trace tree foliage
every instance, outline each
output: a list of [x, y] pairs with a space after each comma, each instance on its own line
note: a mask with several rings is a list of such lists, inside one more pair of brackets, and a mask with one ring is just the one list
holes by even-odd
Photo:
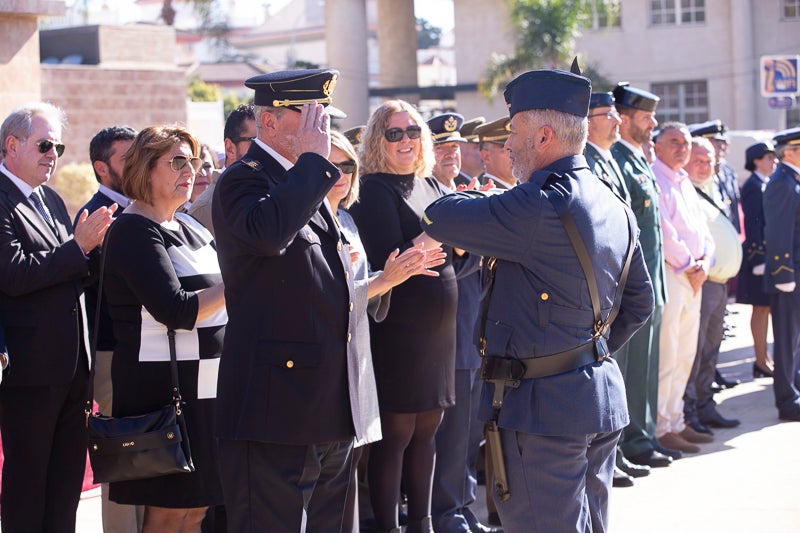
[[611, 9], [603, 0], [506, 0], [517, 38], [513, 55], [493, 54], [484, 76], [479, 85], [480, 91], [488, 97], [493, 97], [516, 75], [522, 71], [541, 68], [555, 68], [568, 69], [575, 52], [576, 38], [580, 35], [581, 29], [591, 23], [593, 11], [599, 9], [605, 11]]
[[442, 29], [434, 25], [422, 18], [417, 18], [416, 22], [418, 45], [418, 49], [425, 49], [437, 46], [439, 45], [441, 39]]
[[190, 81], [187, 90], [187, 95], [191, 101], [200, 102], [211, 102], [216, 101], [221, 98], [221, 93], [219, 87], [215, 84], [210, 84], [203, 81], [198, 77], [193, 77]]

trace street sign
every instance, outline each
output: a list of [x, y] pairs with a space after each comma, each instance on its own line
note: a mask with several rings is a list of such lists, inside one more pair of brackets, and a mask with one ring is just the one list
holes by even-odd
[[783, 97], [769, 97], [768, 102], [769, 107], [775, 109], [790, 109], [794, 107], [796, 100], [794, 96], [785, 96]]
[[800, 83], [799, 72], [800, 56], [794, 55], [768, 55], [761, 57], [760, 64], [761, 94], [765, 97], [772, 97], [791, 96], [799, 93]]

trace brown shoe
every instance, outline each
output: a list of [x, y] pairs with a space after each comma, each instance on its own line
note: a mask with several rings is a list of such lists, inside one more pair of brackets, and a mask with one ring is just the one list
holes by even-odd
[[671, 432], [673, 433], [668, 433], [658, 438], [661, 445], [671, 449], [676, 449], [686, 453], [697, 453], [701, 450], [697, 445], [689, 442], [677, 433]]
[[691, 426], [687, 425], [683, 431], [679, 434], [682, 438], [690, 443], [708, 443], [713, 442], [714, 438], [712, 434], [705, 433], [701, 433], [694, 430]]

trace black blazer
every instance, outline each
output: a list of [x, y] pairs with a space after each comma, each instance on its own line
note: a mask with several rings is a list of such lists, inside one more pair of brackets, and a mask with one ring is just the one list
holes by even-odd
[[12, 181], [0, 171], [0, 295], [0, 322], [5, 327], [6, 345], [14, 360], [4, 374], [2, 386], [43, 386], [69, 383], [73, 379], [78, 361], [85, 361], [87, 340], [83, 304], [83, 283], [90, 273], [90, 263], [72, 237], [72, 226], [65, 205], [57, 193], [48, 187], [42, 187], [45, 202], [55, 221], [58, 237], [53, 232]]
[[357, 359], [349, 339], [355, 336], [353, 313], [353, 278], [348, 250], [328, 209], [320, 205], [340, 175], [336, 167], [322, 157], [306, 152], [288, 172], [254, 141], [246, 156], [228, 168], [217, 184], [213, 200], [212, 214], [229, 318], [219, 372], [217, 402], [217, 432], [223, 438], [290, 444], [305, 444], [346, 440], [354, 436], [353, 415], [349, 402], [347, 366]]
[[[114, 351], [115, 343], [113, 332], [113, 324], [108, 312], [107, 304], [104, 296], [101, 303], [100, 312], [99, 332], [96, 350], [102, 351]], [[85, 287], [85, 298], [89, 335], [90, 341], [93, 340], [95, 319], [95, 315], [97, 307], [97, 295], [98, 283], [93, 283]], [[89, 214], [102, 207], [109, 207], [116, 202], [98, 190], [92, 197], [78, 212], [73, 225], [76, 221], [82, 210], [87, 210]], [[114, 214], [115, 218], [122, 212], [123, 208], [121, 206]]]

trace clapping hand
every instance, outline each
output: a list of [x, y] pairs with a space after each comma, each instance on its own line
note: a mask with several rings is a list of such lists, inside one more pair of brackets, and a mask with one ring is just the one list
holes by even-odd
[[485, 184], [481, 185], [480, 184], [477, 178], [473, 178], [468, 185], [457, 185], [457, 191], [477, 190], [483, 192], [485, 192], [495, 187], [494, 183], [492, 179], [488, 179]]

